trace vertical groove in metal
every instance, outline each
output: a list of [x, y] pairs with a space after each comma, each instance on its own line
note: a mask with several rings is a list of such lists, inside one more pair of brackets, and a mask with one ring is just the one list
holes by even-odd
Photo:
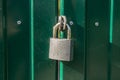
[[7, 4], [6, 6], [7, 2], [6, 0], [2, 0], [2, 22], [3, 36], [3, 45], [4, 47], [3, 48], [4, 52], [3, 50], [4, 56], [3, 54], [4, 58], [4, 62], [3, 60], [4, 64], [4, 69], [3, 72], [4, 70], [3, 76], [3, 80], [8, 80], [8, 59], [7, 55], [8, 57], [7, 50], [7, 25], [6, 27], [7, 21]]
[[85, 0], [85, 30], [84, 35], [85, 33], [84, 41], [85, 39], [84, 46], [85, 44], [84, 49], [84, 54], [85, 52], [84, 59], [84, 67], [85, 65], [84, 70], [84, 80], [87, 80], [87, 25], [88, 27], [87, 20], [87, 16], [88, 8], [87, 1], [89, 0]]
[[34, 80], [34, 0], [30, 0], [30, 36], [31, 40], [30, 38], [31, 43], [29, 44], [31, 44], [30, 46], [31, 50], [30, 48], [31, 58], [31, 80]]

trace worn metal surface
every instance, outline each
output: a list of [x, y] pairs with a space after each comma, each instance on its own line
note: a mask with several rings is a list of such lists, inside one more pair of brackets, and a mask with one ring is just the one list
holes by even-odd
[[86, 22], [87, 20], [86, 25], [86, 80], [108, 80], [108, 72], [109, 68], [108, 64], [108, 60], [109, 52], [108, 54], [109, 38], [109, 11], [110, 7], [109, 4], [109, 0], [87, 0], [86, 15]]
[[113, 18], [114, 16], [113, 22], [114, 20], [113, 25], [113, 38], [112, 47], [111, 62], [111, 80], [120, 80], [120, 74], [119, 76], [120, 72], [120, 0], [114, 0], [114, 14]]
[[41, 0], [34, 0], [35, 4], [34, 2], [34, 57], [35, 61], [34, 65], [35, 69], [35, 80], [56, 80], [56, 61], [50, 60], [49, 57], [49, 41], [51, 36], [52, 38], [52, 31], [53, 31], [52, 29], [53, 27], [57, 21], [57, 15], [56, 17], [57, 13], [56, 13], [57, 8], [57, 4], [56, 1], [58, 0], [43, 0], [45, 1]]
[[2, 0], [0, 0], [0, 80], [3, 80], [3, 35], [2, 22]]
[[30, 80], [30, 54], [29, 50], [30, 44], [29, 46], [30, 40], [29, 35], [30, 31], [29, 22], [29, 0], [7, 0], [6, 5], [7, 3], [6, 9], [7, 13], [6, 14], [6, 25], [7, 31], [6, 29], [7, 37], [7, 42], [6, 42], [7, 44], [6, 49], [7, 47], [6, 51], [7, 50], [6, 52], [7, 56], [5, 57], [9, 58], [7, 60], [7, 77], [8, 79], [6, 80]]
[[[85, 60], [84, 58], [85, 54], [84, 49], [85, 45], [84, 47], [85, 39], [84, 40], [85, 33], [84, 35], [85, 31], [85, 0], [64, 0], [65, 2], [65, 16], [67, 17], [68, 23], [71, 26], [72, 38], [74, 41], [74, 46], [73, 61], [69, 62], [63, 62], [64, 66], [63, 64], [63, 80], [84, 80], [84, 76], [85, 76], [84, 72], [85, 64], [84, 66], [85, 62], [84, 64]], [[71, 21], [73, 24], [72, 26], [70, 23]]]
[[50, 38], [50, 43], [49, 54], [49, 58], [54, 60], [67, 61], [72, 61], [73, 59], [73, 41], [70, 39], [60, 39], [54, 38]]

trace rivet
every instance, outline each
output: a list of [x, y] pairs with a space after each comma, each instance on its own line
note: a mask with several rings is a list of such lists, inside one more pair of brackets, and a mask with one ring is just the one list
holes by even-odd
[[73, 21], [70, 21], [69, 24], [72, 25], [74, 24]]
[[98, 27], [99, 26], [99, 22], [95, 22], [95, 26]]
[[17, 22], [18, 26], [19, 25], [22, 23], [19, 19]]

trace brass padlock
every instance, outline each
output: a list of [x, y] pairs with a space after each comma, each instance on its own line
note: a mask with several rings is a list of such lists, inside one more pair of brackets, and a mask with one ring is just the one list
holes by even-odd
[[71, 38], [71, 30], [68, 24], [66, 24], [67, 30], [67, 38], [60, 39], [56, 37], [57, 35], [60, 23], [56, 24], [53, 28], [53, 38], [50, 38], [50, 43], [49, 54], [49, 58], [54, 60], [67, 61], [71, 61], [73, 58], [73, 40]]

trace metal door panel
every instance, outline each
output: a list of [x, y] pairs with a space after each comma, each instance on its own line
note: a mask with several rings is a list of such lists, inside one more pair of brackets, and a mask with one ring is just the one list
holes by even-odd
[[[73, 61], [69, 62], [63, 62], [63, 80], [84, 80], [85, 74], [84, 70], [85, 68], [85, 50], [84, 52], [85, 46], [85, 33], [84, 35], [85, 31], [85, 0], [65, 0], [65, 16], [66, 16], [68, 20], [68, 24], [71, 26], [72, 34], [72, 39], [73, 39], [75, 44], [74, 47], [74, 55], [73, 59], [74, 57]], [[73, 23], [73, 25], [70, 24]]]
[[8, 80], [30, 80], [31, 76], [30, 78], [30, 54], [29, 50], [30, 44], [29, 45], [30, 41], [29, 34], [30, 29], [29, 22], [29, 0], [7, 0], [6, 5], [6, 28], [7, 30], [6, 29], [7, 36], [6, 41], [7, 47], [6, 45], [7, 51], [6, 51], [7, 56], [5, 57], [9, 58], [7, 60], [7, 73], [6, 73], [8, 77]]
[[120, 80], [120, 0], [114, 0], [114, 7], [113, 5], [114, 9], [113, 22], [113, 37], [112, 48], [111, 61], [112, 61], [111, 64], [111, 80]]
[[109, 5], [109, 0], [87, 0], [86, 15], [86, 21], [87, 19], [86, 26], [86, 80], [107, 80], [108, 78], [108, 61], [109, 57], [108, 59], [109, 53], [108, 54], [109, 38], [109, 8], [110, 10]]
[[52, 38], [52, 29], [55, 24], [57, 20], [56, 12], [57, 8], [57, 4], [56, 0], [34, 0], [34, 32], [33, 30], [34, 34], [34, 60], [35, 64], [34, 62], [35, 74], [34, 73], [35, 77], [35, 80], [56, 80], [56, 61], [52, 60], [51, 61], [48, 57], [49, 49], [49, 40], [51, 36]]

